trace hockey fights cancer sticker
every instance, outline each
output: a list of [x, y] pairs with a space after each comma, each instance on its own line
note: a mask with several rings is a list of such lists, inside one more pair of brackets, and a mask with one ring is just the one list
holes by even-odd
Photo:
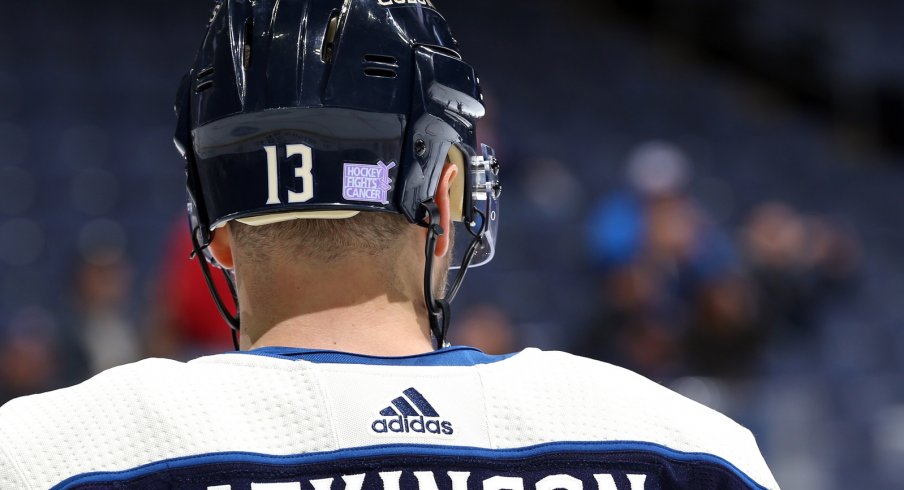
[[375, 164], [344, 163], [343, 180], [343, 198], [347, 200], [372, 202], [384, 204], [388, 204], [388, 193], [392, 188], [392, 180], [389, 176], [389, 171], [397, 165], [393, 161], [387, 165], [380, 161]]

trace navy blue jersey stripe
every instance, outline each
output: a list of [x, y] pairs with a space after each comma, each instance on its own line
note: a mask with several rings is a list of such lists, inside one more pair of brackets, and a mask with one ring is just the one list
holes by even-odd
[[432, 417], [439, 417], [439, 414], [425, 398], [422, 394], [412, 387], [403, 391], [404, 395], [406, 395], [425, 416]]
[[[374, 466], [385, 467], [392, 459], [423, 458], [423, 463], [411, 465], [412, 470], [438, 466], [438, 475], [454, 462], [456, 467], [467, 468], [471, 459], [477, 467], [509, 470], [518, 465], [556, 467], [556, 459], [565, 462], [577, 460], [600, 461], [614, 471], [643, 473], [650, 476], [649, 490], [674, 490], [692, 488], [731, 490], [765, 490], [762, 486], [723, 458], [705, 453], [685, 453], [652, 443], [631, 441], [551, 443], [512, 449], [491, 449], [470, 447], [415, 445], [404, 444], [350, 448], [326, 452], [279, 456], [237, 452], [214, 453], [169, 459], [122, 471], [87, 473], [70, 477], [54, 486], [51, 490], [127, 488], [152, 488], [143, 484], [141, 478], [158, 479], [166, 484], [154, 488], [173, 488], [174, 472], [184, 472], [187, 478], [196, 473], [203, 474], [208, 470], [225, 475], [238, 475], [236, 465], [248, 465], [251, 474], [266, 474], [268, 478], [280, 478], [281, 471], [304, 476], [307, 472], [292, 466], [323, 465], [336, 466], [335, 475], [347, 471], [363, 471]], [[582, 471], [571, 463], [567, 471]], [[358, 463], [366, 465], [360, 469], [349, 467]]]
[[395, 409], [390, 406], [391, 407], [387, 407], [380, 411], [380, 415], [387, 416], [395, 416], [400, 415], [396, 411]]
[[404, 397], [398, 397], [391, 402], [397, 408], [402, 415], [407, 416], [416, 416], [420, 415], [408, 402]]

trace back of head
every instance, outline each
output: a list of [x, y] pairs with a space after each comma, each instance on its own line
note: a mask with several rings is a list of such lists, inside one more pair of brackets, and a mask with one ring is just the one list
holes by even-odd
[[368, 262], [382, 265], [399, 253], [409, 235], [410, 224], [401, 216], [385, 213], [361, 213], [346, 219], [297, 219], [256, 226], [235, 222], [230, 223], [231, 234], [242, 254], [258, 266], [271, 263], [278, 267], [284, 267], [294, 262], [301, 262], [328, 267], [340, 261], [357, 261], [363, 266]]
[[[175, 106], [178, 118], [175, 141], [186, 162], [189, 213], [196, 252], [211, 260], [206, 251], [216, 229], [235, 221], [238, 236], [266, 245], [268, 237], [294, 234], [301, 248], [328, 261], [377, 240], [392, 240], [404, 226], [419, 225], [428, 229], [426, 276], [431, 275], [430, 239], [447, 232], [439, 228], [434, 197], [447, 159], [459, 166], [459, 182], [452, 185], [453, 219], [463, 223], [464, 252], [457, 258], [463, 269], [492, 257], [495, 234], [498, 167], [490, 149], [476, 150], [476, 121], [485, 113], [474, 69], [463, 61], [446, 22], [430, 0], [315, 0], [284, 2], [273, 0], [222, 0], [216, 4], [203, 42], [192, 69], [184, 76]], [[449, 306], [425, 290], [434, 330], [443, 336]], [[238, 319], [226, 315], [235, 329]], [[370, 217], [379, 212], [387, 218]]]

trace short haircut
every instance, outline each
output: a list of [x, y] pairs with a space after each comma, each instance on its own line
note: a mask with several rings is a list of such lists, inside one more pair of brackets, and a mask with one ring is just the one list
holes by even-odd
[[340, 219], [294, 219], [265, 225], [253, 226], [233, 221], [230, 225], [230, 230], [237, 245], [242, 248], [242, 253], [254, 262], [265, 262], [269, 259], [283, 256], [294, 257], [329, 263], [355, 256], [379, 257], [394, 249], [412, 224], [401, 214], [381, 212], [362, 212], [350, 218]]

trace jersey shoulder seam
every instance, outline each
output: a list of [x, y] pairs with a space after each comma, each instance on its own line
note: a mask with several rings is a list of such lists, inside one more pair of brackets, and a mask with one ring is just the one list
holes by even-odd
[[33, 488], [26, 479], [24, 472], [16, 460], [3, 442], [0, 440], [0, 456], [7, 460], [11, 466], [14, 476], [18, 478], [25, 487], [24, 490], [30, 490]]
[[490, 423], [490, 405], [489, 401], [490, 393], [486, 388], [484, 376], [485, 376], [484, 367], [483, 365], [477, 365], [475, 370], [480, 384], [484, 408], [484, 423], [487, 429], [487, 440], [490, 447], [496, 449], [497, 447], [495, 430]]
[[332, 407], [331, 400], [322, 379], [320, 371], [312, 364], [310, 368], [310, 372], [313, 379], [316, 384], [320, 397], [319, 404], [326, 409], [330, 431], [332, 438], [331, 442], [334, 448], [340, 447], [340, 438], [338, 432], [338, 428], [335, 422], [335, 416]]

